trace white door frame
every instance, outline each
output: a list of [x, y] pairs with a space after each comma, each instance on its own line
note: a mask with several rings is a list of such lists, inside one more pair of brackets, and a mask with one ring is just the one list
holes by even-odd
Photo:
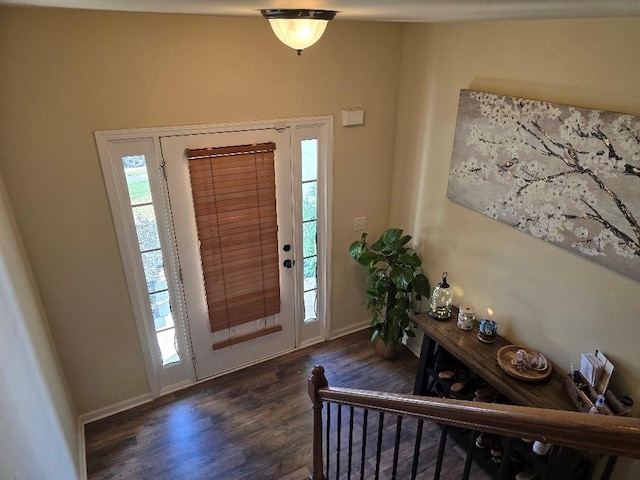
[[[324, 259], [318, 273], [319, 303], [319, 319], [323, 328], [317, 336], [304, 340], [303, 346], [327, 340], [331, 321], [331, 290], [330, 286], [331, 272], [332, 209], [333, 135], [333, 116], [323, 116], [252, 122], [239, 122], [205, 125], [113, 130], [95, 132], [95, 137], [110, 202], [124, 268], [132, 304], [141, 291], [140, 276], [133, 273], [128, 266], [140, 262], [132, 257], [136, 252], [131, 249], [131, 238], [126, 235], [125, 216], [128, 199], [116, 181], [117, 174], [114, 170], [112, 145], [119, 142], [151, 141], [153, 157], [148, 159], [155, 169], [157, 179], [162, 175], [162, 157], [160, 153], [160, 137], [204, 133], [218, 133], [261, 128], [291, 128], [292, 138], [294, 143], [302, 138], [300, 134], [304, 129], [317, 128], [320, 135], [321, 155], [318, 167], [318, 175], [321, 182], [318, 197], [319, 230], [324, 230], [318, 237], [318, 256]], [[185, 367], [179, 379], [174, 375], [163, 377], [153, 343], [154, 331], [150, 331], [151, 326], [144, 316], [134, 311], [136, 325], [140, 339], [151, 396], [155, 397], [196, 383], [190, 340], [186, 335], [179, 335], [179, 347], [183, 354]], [[168, 196], [163, 196], [159, 221], [159, 228], [168, 228], [171, 224]], [[184, 318], [176, 318], [176, 329], [185, 332], [188, 327]], [[176, 297], [181, 304], [177, 307], [184, 311], [184, 300], [181, 294]], [[170, 256], [176, 253], [175, 242], [169, 246]], [[157, 190], [166, 189], [166, 183], [158, 181]], [[302, 345], [299, 336], [296, 341], [297, 349]], [[300, 283], [297, 278], [296, 285]]]

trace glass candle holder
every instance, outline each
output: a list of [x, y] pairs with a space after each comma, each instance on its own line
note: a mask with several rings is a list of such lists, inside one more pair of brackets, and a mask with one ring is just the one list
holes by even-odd
[[430, 300], [429, 315], [434, 318], [442, 320], [450, 318], [451, 314], [452, 293], [447, 282], [447, 272], [444, 272], [442, 276], [442, 281], [435, 287]]

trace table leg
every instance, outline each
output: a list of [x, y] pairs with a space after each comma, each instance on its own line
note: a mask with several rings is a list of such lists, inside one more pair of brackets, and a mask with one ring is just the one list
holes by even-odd
[[429, 368], [433, 367], [436, 342], [427, 335], [425, 334], [423, 338], [417, 372], [415, 381], [414, 390], [414, 395], [425, 395], [433, 386], [434, 379], [429, 374]]

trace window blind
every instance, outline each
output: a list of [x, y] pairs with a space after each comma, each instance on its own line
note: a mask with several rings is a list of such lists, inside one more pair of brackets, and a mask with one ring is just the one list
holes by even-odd
[[211, 331], [214, 332], [277, 314], [280, 310], [279, 261], [278, 253], [274, 157], [275, 143], [187, 150], [187, 154], [198, 237], [200, 242], [200, 253]]

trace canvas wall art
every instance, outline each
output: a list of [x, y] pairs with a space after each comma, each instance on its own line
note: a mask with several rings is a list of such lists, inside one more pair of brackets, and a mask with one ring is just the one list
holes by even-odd
[[640, 117], [549, 103], [470, 90], [461, 90], [448, 187], [448, 198], [466, 207], [587, 258], [636, 280], [640, 280]]

